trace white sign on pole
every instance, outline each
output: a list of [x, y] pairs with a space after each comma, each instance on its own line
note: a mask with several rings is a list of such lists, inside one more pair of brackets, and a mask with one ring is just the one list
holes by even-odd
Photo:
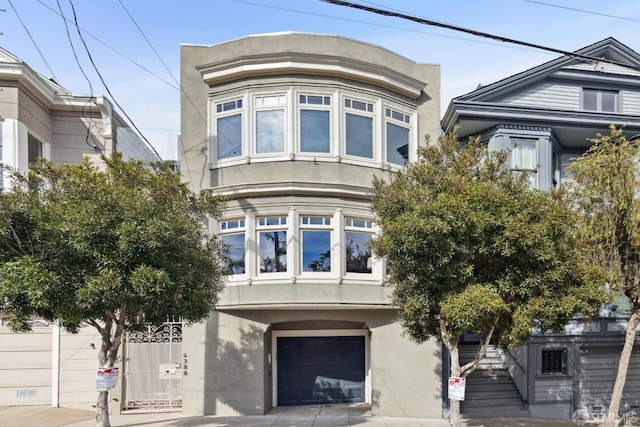
[[465, 396], [466, 378], [462, 377], [449, 377], [448, 382], [448, 393], [449, 399], [458, 400], [463, 401]]
[[96, 376], [96, 387], [97, 391], [107, 391], [114, 388], [116, 386], [118, 378], [118, 370], [117, 366], [112, 368], [98, 368]]

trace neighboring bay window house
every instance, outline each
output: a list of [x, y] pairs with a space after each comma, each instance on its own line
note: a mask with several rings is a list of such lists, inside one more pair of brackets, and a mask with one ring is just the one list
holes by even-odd
[[[572, 159], [584, 153], [598, 133], [607, 134], [611, 123], [622, 129], [629, 138], [640, 134], [640, 55], [611, 37], [576, 51], [593, 59], [579, 58], [567, 55], [452, 99], [442, 121], [443, 131], [448, 132], [458, 126], [458, 136], [463, 140], [476, 135], [493, 150], [510, 150], [509, 164], [512, 169], [526, 172], [534, 188], [549, 189], [570, 181], [566, 168]], [[624, 339], [625, 308], [629, 305], [620, 300], [612, 312], [603, 312], [603, 317], [588, 325], [577, 319], [567, 326], [565, 334], [534, 336], [526, 346], [512, 351], [506, 359], [510, 375], [519, 391], [523, 408], [535, 417], [569, 418], [573, 415], [606, 413], [615, 377], [620, 350]], [[634, 352], [620, 411], [637, 413], [640, 408], [640, 378], [634, 374], [640, 366], [640, 358]], [[494, 415], [505, 416], [504, 400], [484, 396], [481, 409], [468, 402], [463, 403], [463, 413], [476, 416], [484, 410], [484, 416], [492, 409]]]
[[189, 375], [184, 376], [184, 413], [227, 414], [263, 414], [275, 406], [318, 403], [359, 402], [372, 405], [374, 414], [440, 418], [442, 401], [434, 393], [441, 380], [434, 370], [439, 362], [437, 342], [416, 345], [403, 336], [384, 280], [385, 262], [370, 251], [369, 243], [376, 231], [370, 208], [371, 180], [416, 159], [417, 149], [426, 136], [439, 137], [439, 66], [415, 63], [379, 47], [335, 36], [289, 33], [251, 36], [213, 46], [182, 46], [182, 172], [195, 190], [211, 189], [229, 199], [222, 221], [209, 223], [210, 231], [221, 237], [228, 280], [216, 310], [205, 324], [193, 326], [184, 330], [183, 352], [189, 363]]

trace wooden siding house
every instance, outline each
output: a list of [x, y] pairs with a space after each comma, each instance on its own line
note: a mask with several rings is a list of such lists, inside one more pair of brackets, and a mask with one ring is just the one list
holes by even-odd
[[[608, 38], [579, 50], [453, 99], [449, 105], [442, 121], [443, 131], [449, 132], [455, 129], [462, 140], [476, 135], [492, 149], [510, 149], [511, 168], [530, 171], [532, 185], [541, 189], [552, 188], [570, 180], [566, 172], [568, 164], [587, 149], [598, 133], [607, 133], [611, 124], [621, 127], [630, 139], [640, 134], [640, 55], [615, 39]], [[602, 310], [601, 318], [589, 324], [577, 319], [567, 326], [564, 334], [534, 336], [528, 344], [501, 357], [531, 417], [564, 418], [605, 413], [608, 407], [624, 337], [626, 322], [625, 303], [621, 302], [608, 310]], [[636, 346], [629, 371], [621, 408], [622, 413], [640, 412], [640, 348]], [[486, 392], [477, 398], [499, 399]]]

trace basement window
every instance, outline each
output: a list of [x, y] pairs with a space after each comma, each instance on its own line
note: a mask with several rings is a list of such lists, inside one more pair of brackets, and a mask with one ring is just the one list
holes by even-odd
[[541, 358], [541, 374], [567, 374], [567, 348], [562, 348], [560, 349], [542, 349]]

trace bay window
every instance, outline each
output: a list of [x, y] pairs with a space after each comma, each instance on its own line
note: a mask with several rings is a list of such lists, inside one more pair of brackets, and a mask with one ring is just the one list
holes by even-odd
[[286, 145], [285, 132], [285, 114], [286, 96], [282, 95], [271, 95], [267, 96], [258, 96], [254, 98], [255, 118], [255, 154], [284, 153]]
[[345, 152], [347, 155], [373, 159], [373, 115], [374, 109], [372, 103], [359, 101], [345, 98]]
[[216, 104], [216, 132], [215, 145], [216, 157], [218, 160], [242, 156], [242, 100], [239, 99]]
[[537, 188], [537, 176], [536, 178], [538, 164], [537, 139], [511, 138], [512, 148], [510, 155], [510, 166], [511, 170], [521, 172], [526, 174], [532, 188]]
[[331, 272], [331, 231], [329, 227], [331, 226], [331, 217], [315, 216], [302, 216], [300, 223], [302, 262], [302, 272]]
[[300, 151], [310, 153], [330, 153], [331, 149], [330, 144], [330, 134], [331, 130], [330, 121], [330, 115], [331, 97], [318, 95], [299, 95], [299, 101]]
[[410, 131], [409, 127], [410, 117], [405, 114], [389, 108], [385, 108], [386, 130], [386, 162], [398, 165], [404, 165], [409, 158], [410, 135]]
[[235, 220], [229, 220], [221, 222], [220, 227], [220, 237], [223, 245], [222, 258], [223, 270], [225, 274], [230, 275], [245, 274], [246, 269], [245, 258], [246, 251], [245, 248], [245, 219], [237, 219]]
[[353, 218], [345, 218], [345, 261], [347, 273], [372, 273], [372, 253], [369, 245], [373, 235], [373, 222], [369, 220]]
[[287, 217], [283, 216], [275, 217], [261, 217], [258, 221], [258, 247], [259, 267], [260, 273], [275, 273], [287, 271], [287, 233], [286, 229]]

